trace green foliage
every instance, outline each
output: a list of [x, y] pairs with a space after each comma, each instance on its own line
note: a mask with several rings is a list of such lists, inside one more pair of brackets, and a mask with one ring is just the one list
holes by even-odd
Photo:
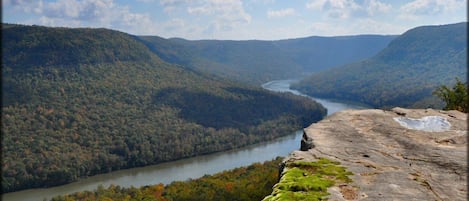
[[391, 42], [389, 46], [373, 57], [363, 61], [346, 65], [314, 74], [292, 87], [315, 97], [353, 101], [366, 104], [376, 108], [388, 108], [396, 106], [418, 108], [438, 108], [443, 105], [436, 97], [432, 96], [432, 91], [438, 86], [452, 84], [453, 77], [466, 77], [467, 71], [467, 22], [441, 26], [419, 27], [408, 31]]
[[313, 201], [318, 200], [324, 200], [326, 196], [330, 194], [326, 190], [337, 182], [342, 182], [349, 183], [353, 181], [347, 176], [353, 174], [347, 171], [344, 167], [339, 166], [339, 163], [325, 158], [322, 158], [317, 161], [313, 162], [298, 161], [286, 165], [287, 168], [280, 180], [274, 187], [272, 194], [264, 198], [263, 201], [286, 201], [299, 200], [297, 201], [309, 200]]
[[39, 66], [67, 66], [71, 67], [80, 64], [95, 64], [108, 62], [139, 61], [148, 61], [155, 57], [143, 44], [135, 41], [135, 37], [121, 32], [105, 29], [81, 29], [58, 28], [51, 29], [47, 27], [37, 26], [10, 25], [2, 29], [2, 64], [8, 66], [16, 68], [29, 68]]
[[460, 81], [459, 78], [456, 78], [456, 84], [451, 88], [446, 87], [448, 86], [443, 85], [438, 87], [433, 93], [435, 95], [441, 99], [446, 103], [445, 110], [457, 110], [463, 112], [468, 113], [469, 109], [468, 104], [468, 90], [465, 84]]
[[267, 161], [263, 163], [255, 163], [246, 167], [237, 168], [212, 175], [207, 175], [201, 178], [185, 181], [177, 181], [165, 186], [163, 184], [159, 184], [137, 188], [133, 187], [129, 188], [124, 188], [112, 185], [107, 188], [100, 186], [97, 190], [80, 192], [69, 195], [59, 196], [52, 198], [52, 201], [83, 200], [136, 200], [169, 201], [175, 200], [180, 201], [188, 200], [193, 201], [204, 201], [208, 200], [227, 201], [245, 201], [260, 200], [270, 193], [274, 185], [278, 180], [279, 164], [283, 158], [277, 157], [275, 160]]
[[[306, 98], [272, 92], [227, 81], [179, 66], [164, 63], [133, 36], [109, 30], [97, 29], [75, 29], [20, 26], [11, 26], [3, 30], [4, 52], [15, 58], [4, 60], [2, 64], [2, 172], [2, 191], [6, 192], [29, 188], [52, 186], [76, 181], [78, 178], [121, 169], [147, 165], [230, 149], [264, 141], [286, 135], [322, 118], [326, 112], [322, 106]], [[64, 46], [70, 38], [74, 42]], [[30, 38], [35, 38], [34, 43], [30, 45]], [[85, 54], [98, 55], [89, 57]]]
[[361, 35], [363, 36], [335, 37], [313, 37], [283, 40], [273, 41], [261, 41], [257, 40], [241, 41], [213, 40], [204, 40], [192, 41], [181, 39], [166, 39], [155, 36], [143, 36], [139, 37], [147, 46], [164, 60], [168, 62], [175, 63], [206, 72], [231, 79], [250, 83], [259, 84], [276, 79], [289, 79], [302, 76], [306, 72], [313, 72], [339, 65], [368, 58], [386, 46], [395, 36]]

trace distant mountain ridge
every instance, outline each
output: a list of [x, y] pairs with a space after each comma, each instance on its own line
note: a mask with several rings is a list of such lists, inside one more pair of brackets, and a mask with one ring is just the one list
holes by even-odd
[[455, 83], [455, 76], [466, 82], [467, 70], [467, 22], [453, 24], [436, 26], [424, 26], [411, 29], [395, 39], [384, 49], [374, 56], [366, 60], [345, 65], [314, 74], [302, 80], [299, 84], [293, 85], [294, 88], [313, 96], [317, 97], [353, 101], [367, 104], [377, 108], [384, 107], [388, 108], [393, 106], [423, 108], [430, 107], [441, 108], [442, 104], [436, 97], [432, 96], [432, 91], [442, 84], [450, 86]]
[[317, 36], [302, 38], [271, 41], [253, 40], [242, 41], [222, 40], [196, 40], [192, 41], [178, 38], [166, 39], [155, 36], [140, 36], [140, 38], [147, 46], [164, 60], [171, 63], [175, 63], [220, 76], [244, 82], [259, 84], [276, 79], [289, 79], [302, 76], [306, 73], [317, 72], [335, 66], [365, 59], [375, 54], [386, 46], [390, 41], [396, 37], [391, 35], [386, 36], [382, 35], [360, 35], [356, 36], [322, 37]]

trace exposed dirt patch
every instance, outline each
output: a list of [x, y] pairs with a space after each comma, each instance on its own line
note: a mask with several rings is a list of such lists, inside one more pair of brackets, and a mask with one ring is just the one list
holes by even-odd
[[354, 200], [358, 199], [358, 193], [356, 188], [352, 186], [346, 185], [339, 185], [340, 191], [344, 199], [349, 200]]

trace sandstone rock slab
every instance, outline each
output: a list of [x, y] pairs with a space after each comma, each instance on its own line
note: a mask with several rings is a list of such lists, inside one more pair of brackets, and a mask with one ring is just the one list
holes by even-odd
[[[338, 161], [353, 173], [353, 183], [336, 187], [329, 189], [330, 195], [328, 200], [467, 200], [467, 192], [467, 114], [456, 111], [445, 111], [429, 109], [413, 109], [395, 108], [390, 111], [378, 110], [347, 110], [339, 112], [327, 118], [304, 129], [301, 151], [294, 151], [286, 160], [291, 161], [301, 160], [313, 161], [323, 157]], [[410, 129], [403, 126], [392, 118], [401, 117], [420, 119], [427, 116], [438, 116], [447, 120], [452, 127], [440, 132]]]

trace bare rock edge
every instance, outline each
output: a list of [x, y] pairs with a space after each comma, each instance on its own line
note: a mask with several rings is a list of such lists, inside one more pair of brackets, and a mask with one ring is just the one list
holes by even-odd
[[[326, 158], [337, 161], [354, 174], [350, 177], [354, 182], [346, 184], [338, 184], [328, 189], [329, 194], [328, 200], [467, 200], [467, 135], [468, 131], [467, 120], [467, 114], [456, 111], [447, 111], [428, 109], [414, 109], [394, 108], [390, 111], [374, 109], [362, 110], [347, 110], [336, 113], [317, 123], [305, 128], [300, 150], [292, 152], [281, 165], [281, 173], [286, 163], [297, 161], [315, 161], [320, 158]], [[447, 119], [451, 126], [449, 130], [440, 132], [430, 132], [405, 128], [392, 118], [399, 117], [418, 119], [426, 116], [440, 116]]]

